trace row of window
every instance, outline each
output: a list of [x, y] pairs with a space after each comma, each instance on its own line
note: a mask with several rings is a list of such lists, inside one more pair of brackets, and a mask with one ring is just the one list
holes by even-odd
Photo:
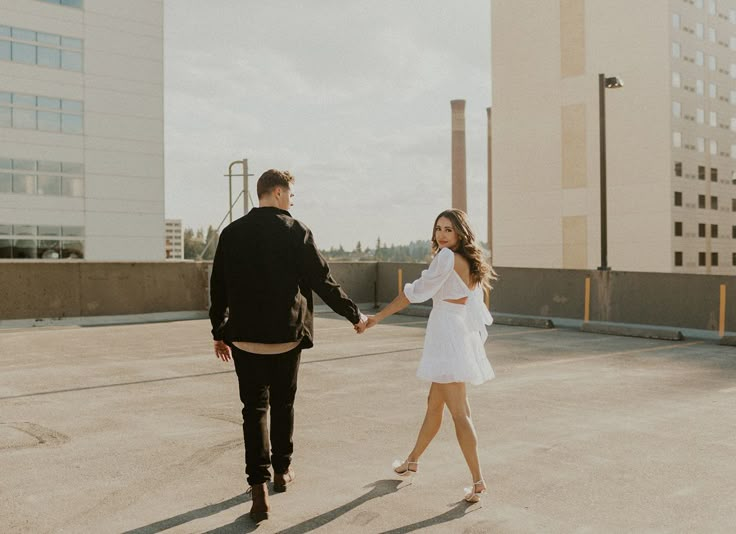
[[[702, 165], [697, 165], [697, 179], [705, 181], [708, 173], [706, 167]], [[682, 162], [674, 162], [674, 175], [677, 177], [683, 177], [683, 166]], [[718, 169], [714, 167], [709, 169], [710, 182], [718, 182], [719, 174]], [[736, 185], [736, 170], [731, 172], [731, 183]]]
[[83, 8], [83, 0], [39, 0], [47, 3], [59, 5], [72, 7], [79, 8]]
[[[701, 108], [696, 108], [696, 114], [692, 116], [682, 113], [682, 107], [680, 101], [672, 101], [672, 113], [674, 118], [683, 118], [691, 120], [695, 120], [698, 124], [706, 124], [705, 118], [706, 118], [705, 110]], [[717, 127], [719, 126], [718, 115], [717, 111], [710, 111], [708, 114], [708, 126]], [[729, 126], [730, 130], [736, 132], [736, 116], [729, 118]]]
[[[714, 139], [707, 140], [704, 137], [696, 136], [694, 146], [693, 144], [683, 143], [683, 137], [681, 132], [677, 131], [672, 131], [672, 142], [674, 148], [683, 148], [692, 150], [696, 150], [701, 153], [705, 153], [707, 145], [709, 154], [714, 156], [719, 155], [718, 142]], [[728, 156], [733, 159], [736, 159], [736, 144], [730, 144], [730, 153], [719, 153], [723, 156]]]
[[0, 259], [84, 259], [84, 245], [83, 241], [76, 240], [40, 239], [6, 239], [0, 238]]
[[79, 163], [43, 161], [12, 159], [0, 157], [0, 193], [80, 197], [84, 196], [84, 165]]
[[[674, 193], [674, 206], [683, 206], [683, 196], [682, 192], [676, 191]], [[702, 194], [698, 194], [698, 208], [706, 209], [707, 200], [706, 195]], [[717, 196], [710, 196], [710, 209], [717, 210], [719, 209], [718, 198]], [[736, 199], [732, 199], [732, 211], [736, 212]]]
[[[680, 88], [692, 92], [702, 96], [705, 94], [705, 82], [701, 79], [696, 79], [694, 86], [683, 83], [681, 74], [676, 71], [672, 71], [672, 86], [675, 88]], [[713, 81], [708, 84], [708, 96], [713, 99], [718, 98], [719, 92], [719, 85]], [[728, 102], [733, 105], [736, 105], [736, 90], [731, 90], [729, 94]], [[726, 100], [724, 95], [723, 101], [727, 101]]]
[[83, 134], [83, 105], [82, 101], [5, 92], [0, 91], [0, 127], [10, 128], [35, 129], [43, 131], [76, 134]]
[[[718, 0], [708, 0], [707, 8], [709, 16], [710, 15], [716, 16], [719, 15], [718, 4]], [[725, 14], [721, 16], [725, 19], [729, 20], [732, 24], [736, 24], [736, 9], [729, 9], [728, 18]], [[704, 9], [704, 0], [683, 0], [684, 3], [694, 4], [698, 9]]]
[[[682, 58], [696, 64], [698, 66], [705, 66], [706, 62], [706, 57], [702, 50], [696, 50], [695, 55], [690, 58], [683, 55], [681, 44], [677, 42], [672, 42], [671, 45], [672, 56], [677, 59]], [[714, 71], [718, 71], [718, 60], [716, 56], [712, 55], [707, 55], [707, 65], [709, 70]], [[736, 78], [736, 64], [730, 63], [728, 73], [731, 78]], [[736, 37], [731, 37], [731, 50], [736, 50]]]
[[[674, 262], [675, 266], [683, 266], [683, 252], [679, 251], [675, 252]], [[719, 266], [719, 252], [711, 252], [710, 257], [711, 260], [710, 265], [714, 267]], [[707, 252], [698, 252], [698, 266], [707, 266], [706, 262], [707, 256]], [[736, 251], [732, 255], [732, 265], [736, 267]]]
[[[683, 223], [678, 221], [674, 222], [674, 235], [678, 237], [683, 237]], [[707, 223], [698, 223], [698, 237], [704, 238], [707, 237]], [[719, 238], [719, 228], [718, 224], [710, 224], [710, 238]], [[732, 238], [736, 239], [736, 225], [732, 227]]]
[[78, 226], [44, 225], [16, 225], [0, 224], [0, 259], [43, 259], [84, 258], [84, 227]]
[[83, 64], [82, 55], [83, 44], [81, 39], [0, 25], [0, 60], [10, 61], [19, 63], [80, 72]]

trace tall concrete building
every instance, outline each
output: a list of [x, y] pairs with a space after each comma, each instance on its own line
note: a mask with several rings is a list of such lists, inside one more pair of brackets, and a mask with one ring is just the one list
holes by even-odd
[[0, 258], [54, 258], [79, 257], [94, 260], [158, 260], [164, 258], [163, 37], [163, 0], [3, 0], [0, 4]]
[[728, 274], [736, 272], [736, 0], [624, 0], [613, 2], [599, 0], [515, 1], [492, 1], [493, 208], [494, 260], [499, 265], [558, 268], [597, 268], [601, 263], [598, 74], [623, 78], [624, 88], [605, 91], [606, 114], [608, 263], [614, 270]]
[[165, 255], [166, 259], [178, 259], [180, 260], [184, 258], [183, 241], [183, 228], [181, 219], [166, 219], [165, 222]]

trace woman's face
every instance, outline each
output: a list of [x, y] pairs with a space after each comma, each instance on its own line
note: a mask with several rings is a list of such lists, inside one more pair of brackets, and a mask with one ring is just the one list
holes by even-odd
[[454, 251], [459, 241], [459, 237], [453, 226], [451, 221], [445, 217], [440, 217], [437, 222], [434, 231], [434, 237], [438, 244], [439, 248], [449, 248]]

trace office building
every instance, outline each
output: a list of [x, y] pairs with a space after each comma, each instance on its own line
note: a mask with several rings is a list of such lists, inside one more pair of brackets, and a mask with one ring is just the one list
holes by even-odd
[[623, 88], [605, 90], [605, 121], [606, 125], [608, 264], [613, 270], [630, 271], [736, 274], [736, 9], [736, 0], [626, 0], [620, 1], [566, 0], [543, 2], [534, 0], [492, 1], [492, 114], [494, 262], [504, 266], [593, 269], [601, 265], [600, 155], [598, 74], [623, 79]]
[[183, 246], [183, 231], [181, 219], [165, 219], [165, 244], [166, 242], [165, 255], [166, 259], [184, 259]]
[[4, 0], [0, 5], [0, 258], [83, 258], [91, 260], [158, 260], [164, 257], [163, 41], [163, 0]]

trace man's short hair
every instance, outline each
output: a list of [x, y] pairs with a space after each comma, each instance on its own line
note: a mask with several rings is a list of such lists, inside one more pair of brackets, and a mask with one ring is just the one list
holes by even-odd
[[281, 171], [274, 169], [269, 169], [262, 174], [258, 180], [257, 185], [257, 194], [259, 199], [265, 195], [271, 193], [275, 188], [280, 187], [290, 189], [291, 184], [293, 184], [295, 180], [293, 176], [287, 171]]

